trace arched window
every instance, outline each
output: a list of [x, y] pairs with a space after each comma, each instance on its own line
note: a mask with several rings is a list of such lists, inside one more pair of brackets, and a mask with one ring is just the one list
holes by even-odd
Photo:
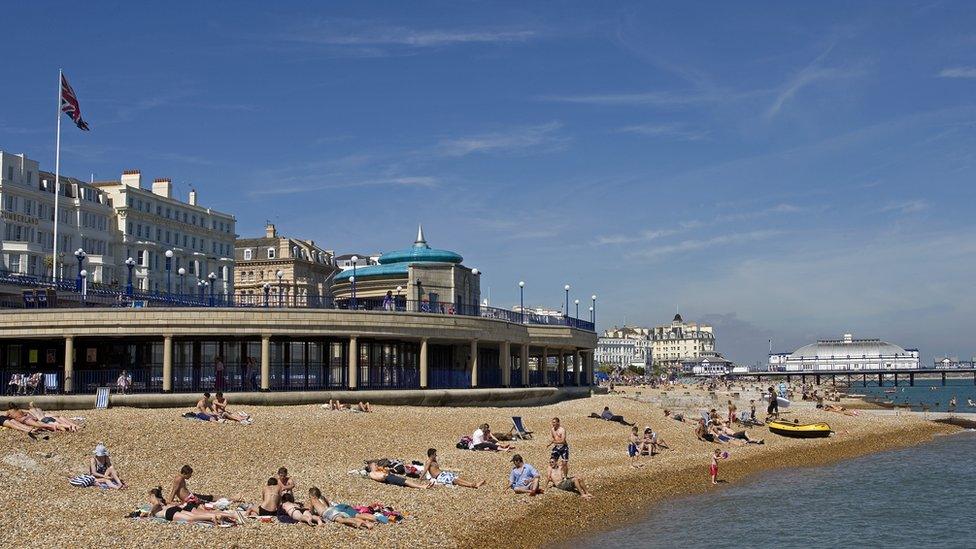
[[270, 259], [275, 259], [276, 253], [275, 254], [276, 250], [272, 247], [267, 248], [267, 258]]
[[249, 248], [244, 250], [244, 255], [243, 257], [245, 261], [249, 261], [252, 260], [253, 254], [253, 250]]

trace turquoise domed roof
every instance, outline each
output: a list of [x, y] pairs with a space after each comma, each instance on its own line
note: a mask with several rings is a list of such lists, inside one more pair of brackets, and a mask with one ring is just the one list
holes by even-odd
[[[462, 256], [452, 251], [431, 248], [427, 243], [421, 226], [418, 230], [417, 239], [412, 247], [384, 253], [379, 258], [379, 265], [368, 266], [356, 269], [357, 280], [365, 278], [382, 277], [408, 274], [408, 265], [412, 263], [427, 262], [434, 262], [460, 264], [463, 260]], [[335, 276], [334, 281], [347, 281], [353, 274], [353, 269], [348, 269]]]

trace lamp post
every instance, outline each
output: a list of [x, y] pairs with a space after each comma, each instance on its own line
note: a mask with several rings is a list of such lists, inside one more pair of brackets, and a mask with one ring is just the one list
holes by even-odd
[[202, 303], [204, 299], [204, 287], [206, 286], [206, 282], [202, 279], [198, 279], [198, 285], [199, 301]]
[[171, 269], [173, 254], [173, 249], [169, 249], [165, 251], [165, 267], [167, 275], [166, 293], [168, 297], [171, 293]]
[[594, 325], [594, 330], [595, 328], [596, 303], [597, 297], [594, 293], [591, 297], [592, 303], [590, 310], [591, 310], [591, 321]]
[[180, 267], [177, 271], [179, 277], [179, 281], [178, 294], [179, 298], [182, 299], [184, 288], [184, 279], [186, 272], [186, 268]]
[[595, 324], [593, 320], [594, 314], [594, 307], [592, 306], [589, 308], [591, 320], [591, 323], [594, 323], [594, 330], [595, 328]]
[[576, 310], [576, 318], [578, 321], [579, 317], [579, 307], [580, 301], [579, 299], [575, 299], [574, 302]]
[[76, 291], [80, 293], [82, 290], [82, 279], [81, 272], [83, 269], [83, 263], [87, 254], [81, 247], [74, 252], [75, 257], [78, 261], [78, 276], [76, 282]]
[[[475, 315], [480, 315], [479, 302], [473, 299], [474, 310], [469, 313]], [[471, 272], [473, 276], [477, 277], [482, 273], [476, 268], [472, 268]], [[459, 314], [466, 314], [460, 310], [460, 304], [456, 305]], [[487, 300], [485, 300], [484, 306], [488, 306]], [[480, 283], [479, 285], [479, 294], [480, 292]]]
[[[403, 288], [399, 284], [396, 288], [397, 296], [397, 301], [399, 301]], [[398, 306], [395, 301], [395, 310]]]
[[133, 294], [133, 270], [136, 263], [132, 257], [128, 257], [124, 262], [128, 270], [128, 276], [126, 290], [127, 295], [131, 297]]
[[356, 272], [358, 260], [358, 256], [353, 255], [351, 259], [353, 264], [353, 274], [350, 278], [351, 290], [351, 309], [356, 309], [356, 284], [355, 286], [356, 278]]
[[518, 284], [520, 291], [520, 307], [521, 321], [524, 325], [525, 322], [524, 301], [524, 292], [525, 282], [521, 280]]
[[278, 306], [281, 307], [283, 306], [283, 296], [282, 281], [284, 274], [282, 270], [277, 270], [275, 274], [278, 280]]
[[570, 287], [569, 283], [564, 286], [565, 294], [565, 307], [564, 311], [566, 316], [568, 317], [569, 293]]
[[214, 294], [215, 280], [217, 279], [217, 275], [212, 271], [208, 276], [210, 287], [210, 305], [212, 308], [215, 304], [214, 298]]
[[264, 294], [264, 306], [266, 309], [269, 305], [269, 295], [271, 288], [271, 282], [265, 282], [263, 286]]
[[79, 277], [82, 283], [81, 286], [81, 290], [82, 300], [86, 302], [87, 296], [87, 278], [88, 274], [87, 270], [82, 269], [79, 273]]

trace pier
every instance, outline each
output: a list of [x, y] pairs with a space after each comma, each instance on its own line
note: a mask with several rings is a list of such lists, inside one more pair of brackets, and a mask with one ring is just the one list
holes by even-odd
[[877, 386], [884, 386], [886, 380], [890, 380], [896, 387], [905, 382], [907, 377], [908, 386], [914, 386], [916, 376], [923, 375], [939, 375], [944, 387], [948, 377], [972, 376], [974, 385], [976, 385], [976, 367], [971, 362], [966, 365], [954, 368], [923, 368], [907, 370], [864, 370], [854, 371], [848, 370], [794, 371], [750, 372], [740, 373], [730, 373], [726, 377], [735, 378], [785, 378], [788, 383], [798, 376], [804, 384], [808, 377], [814, 378], [816, 384], [821, 384], [822, 379], [829, 377], [832, 384], [836, 385], [838, 376], [846, 380], [849, 386], [860, 381], [862, 387], [867, 387], [869, 383], [877, 379]]

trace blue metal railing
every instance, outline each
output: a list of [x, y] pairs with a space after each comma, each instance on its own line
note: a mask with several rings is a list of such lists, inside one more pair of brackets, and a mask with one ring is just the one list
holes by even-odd
[[529, 375], [529, 386], [543, 386], [544, 372], [537, 370], [530, 370]]
[[0, 300], [0, 308], [30, 308], [139, 307], [147, 306], [180, 307], [307, 308], [393, 312], [412, 312], [480, 317], [524, 324], [566, 326], [586, 331], [594, 331], [594, 323], [569, 316], [547, 315], [521, 312], [475, 304], [459, 304], [438, 301], [377, 298], [335, 299], [323, 296], [288, 297], [273, 289], [267, 294], [228, 294], [203, 292], [177, 293], [131, 291], [117, 285], [89, 283], [84, 294], [76, 292], [76, 281], [37, 275], [27, 275], [0, 270], [0, 284], [15, 285], [25, 289], [21, 299], [7, 297]]
[[481, 387], [492, 388], [501, 386], [502, 373], [500, 368], [496, 367], [488, 367], [484, 368], [479, 368], [478, 377], [478, 386]]
[[471, 387], [471, 378], [470, 371], [465, 370], [434, 368], [430, 368], [428, 375], [428, 383], [430, 388], [467, 388]]
[[510, 387], [521, 387], [522, 385], [521, 370], [513, 368], [510, 372]]
[[564, 379], [563, 383], [568, 386], [576, 384], [575, 375], [572, 371], [564, 372]]

